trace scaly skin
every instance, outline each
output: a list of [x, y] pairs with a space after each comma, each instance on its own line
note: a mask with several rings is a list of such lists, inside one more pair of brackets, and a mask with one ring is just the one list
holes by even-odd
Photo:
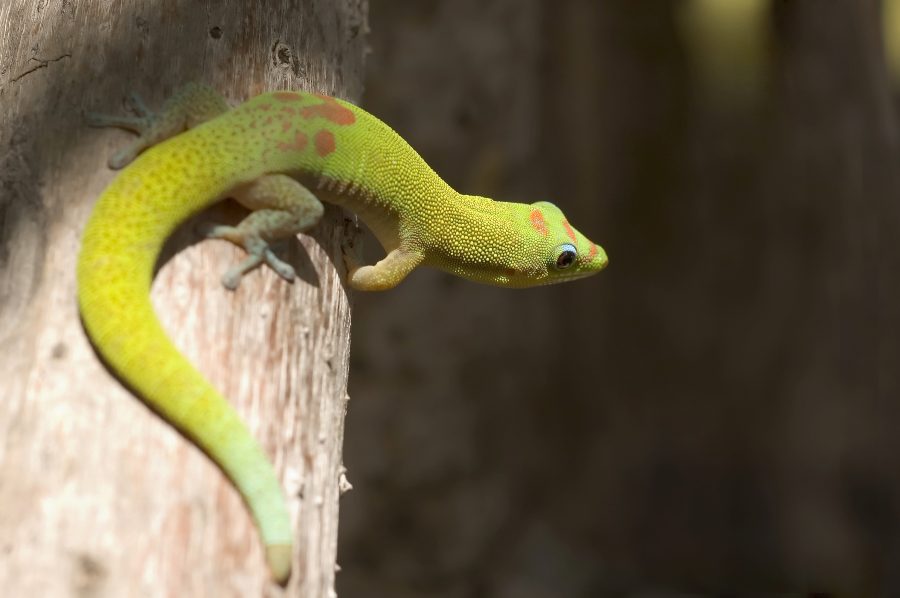
[[246, 247], [248, 259], [226, 272], [222, 283], [233, 290], [247, 271], [264, 262], [290, 281], [295, 272], [268, 249], [268, 241], [291, 236], [312, 226], [322, 214], [320, 199], [349, 208], [368, 224], [388, 253], [377, 265], [361, 266], [348, 254], [348, 285], [361, 291], [393, 288], [417, 265], [430, 265], [476, 281], [511, 287], [525, 287], [580, 278], [601, 270], [608, 263], [604, 251], [570, 226], [558, 208], [546, 202], [524, 205], [459, 194], [442, 181], [410, 146], [384, 123], [357, 107], [337, 99], [306, 93], [276, 92], [261, 95], [231, 110], [213, 90], [190, 84], [154, 116], [138, 103], [138, 118], [94, 117], [94, 124], [133, 129], [141, 135], [109, 161], [114, 169], [128, 165], [100, 197], [85, 229], [78, 264], [78, 300], [85, 328], [108, 365], [163, 417], [198, 444], [234, 482], [258, 525], [274, 579], [283, 584], [290, 576], [293, 533], [278, 479], [268, 460], [230, 405], [174, 347], [156, 318], [149, 297], [153, 269], [165, 240], [180, 223], [224, 197], [234, 197], [253, 212], [237, 227], [217, 226], [209, 234]]

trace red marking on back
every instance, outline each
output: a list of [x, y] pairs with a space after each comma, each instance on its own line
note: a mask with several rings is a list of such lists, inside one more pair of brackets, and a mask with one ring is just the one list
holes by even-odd
[[325, 130], [319, 130], [316, 134], [314, 139], [316, 150], [319, 156], [324, 157], [328, 155], [334, 151], [336, 147], [336, 143], [334, 135], [329, 131]]
[[306, 148], [308, 142], [308, 138], [303, 132], [297, 132], [294, 141], [287, 143], [283, 142], [278, 144], [278, 149], [284, 151], [301, 151]]
[[284, 106], [279, 111], [283, 113], [291, 116], [295, 116], [297, 115], [297, 111], [292, 107], [288, 106]]
[[275, 92], [272, 97], [278, 100], [283, 101], [301, 101], [304, 95], [292, 92], [280, 91], [282, 92]]
[[316, 95], [325, 103], [312, 106], [307, 106], [302, 109], [302, 114], [303, 118], [310, 119], [317, 117], [322, 117], [338, 125], [349, 125], [354, 123], [356, 119], [354, 113], [347, 108], [341, 105], [333, 98], [321, 95]]
[[542, 235], [545, 236], [548, 234], [548, 231], [545, 220], [542, 214], [539, 209], [533, 209], [530, 214], [530, 218], [533, 228]]
[[577, 242], [577, 239], [574, 231], [570, 225], [567, 220], [563, 220], [562, 223], [566, 230], [567, 234], [574, 244]]
[[267, 111], [271, 109], [273, 105], [269, 104], [259, 104], [256, 108], [263, 111]]
[[272, 117], [270, 116], [268, 117], [267, 117], [263, 124], [267, 126], [268, 125], [270, 125], [272, 121]]
[[282, 121], [282, 132], [286, 132], [291, 128], [293, 124], [289, 119], [286, 119]]

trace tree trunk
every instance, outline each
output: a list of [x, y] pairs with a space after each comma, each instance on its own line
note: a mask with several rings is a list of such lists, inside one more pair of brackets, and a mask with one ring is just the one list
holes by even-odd
[[[75, 263], [81, 231], [95, 199], [113, 176], [105, 159], [126, 140], [125, 133], [85, 128], [83, 111], [120, 112], [124, 95], [138, 91], [150, 106], [157, 106], [178, 87], [191, 80], [207, 82], [236, 103], [267, 89], [312, 89], [352, 99], [359, 97], [365, 44], [366, 0], [336, 4], [322, 1], [205, 5], [201, 13], [185, 0], [157, 3], [84, 1], [79, 3], [14, 0], [0, 7], [0, 391], [0, 585], [7, 596], [253, 596], [273, 591], [255, 528], [235, 489], [203, 454], [138, 401], [102, 366], [81, 329], [75, 302]], [[333, 594], [339, 489], [349, 343], [349, 303], [334, 262], [342, 232], [340, 213], [332, 209], [319, 227], [285, 249], [300, 277], [292, 286], [263, 268], [247, 277], [235, 294], [222, 289], [219, 275], [241, 255], [226, 243], [201, 241], [194, 222], [181, 228], [171, 240], [153, 287], [153, 299], [162, 322], [184, 353], [236, 406], [279, 470], [297, 531], [294, 571], [284, 595], [322, 598]], [[227, 220], [238, 208], [227, 203], [199, 219]]]

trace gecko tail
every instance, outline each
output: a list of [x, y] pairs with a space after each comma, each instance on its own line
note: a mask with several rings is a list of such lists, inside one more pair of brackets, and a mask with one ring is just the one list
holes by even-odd
[[[161, 326], [150, 301], [150, 288], [154, 266], [163, 242], [176, 223], [160, 223], [160, 217], [148, 220], [145, 215], [134, 216], [133, 211], [141, 212], [140, 202], [131, 197], [126, 203], [117, 185], [112, 185], [99, 201], [85, 230], [78, 260], [78, 301], [84, 327], [99, 353], [111, 369], [156, 412], [199, 446], [234, 483], [251, 512], [266, 548], [267, 560], [277, 581], [284, 582], [290, 575], [293, 535], [289, 516], [279, 481], [269, 460], [233, 408], [175, 347]], [[149, 222], [157, 224], [138, 229], [128, 230], [129, 222]]]

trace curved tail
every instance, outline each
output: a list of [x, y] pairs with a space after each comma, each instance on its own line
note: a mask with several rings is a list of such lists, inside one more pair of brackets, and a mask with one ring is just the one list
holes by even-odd
[[281, 487], [271, 464], [234, 409], [177, 350], [160, 325], [149, 298], [153, 269], [164, 242], [178, 224], [214, 201], [233, 184], [233, 175], [206, 172], [188, 159], [175, 164], [169, 154], [151, 149], [120, 174], [100, 197], [85, 230], [77, 268], [79, 306], [85, 329], [105, 361], [147, 404], [204, 450], [232, 481], [241, 494], [253, 516], [266, 547], [267, 560], [275, 578], [281, 583], [289, 577], [292, 557], [292, 529]]

